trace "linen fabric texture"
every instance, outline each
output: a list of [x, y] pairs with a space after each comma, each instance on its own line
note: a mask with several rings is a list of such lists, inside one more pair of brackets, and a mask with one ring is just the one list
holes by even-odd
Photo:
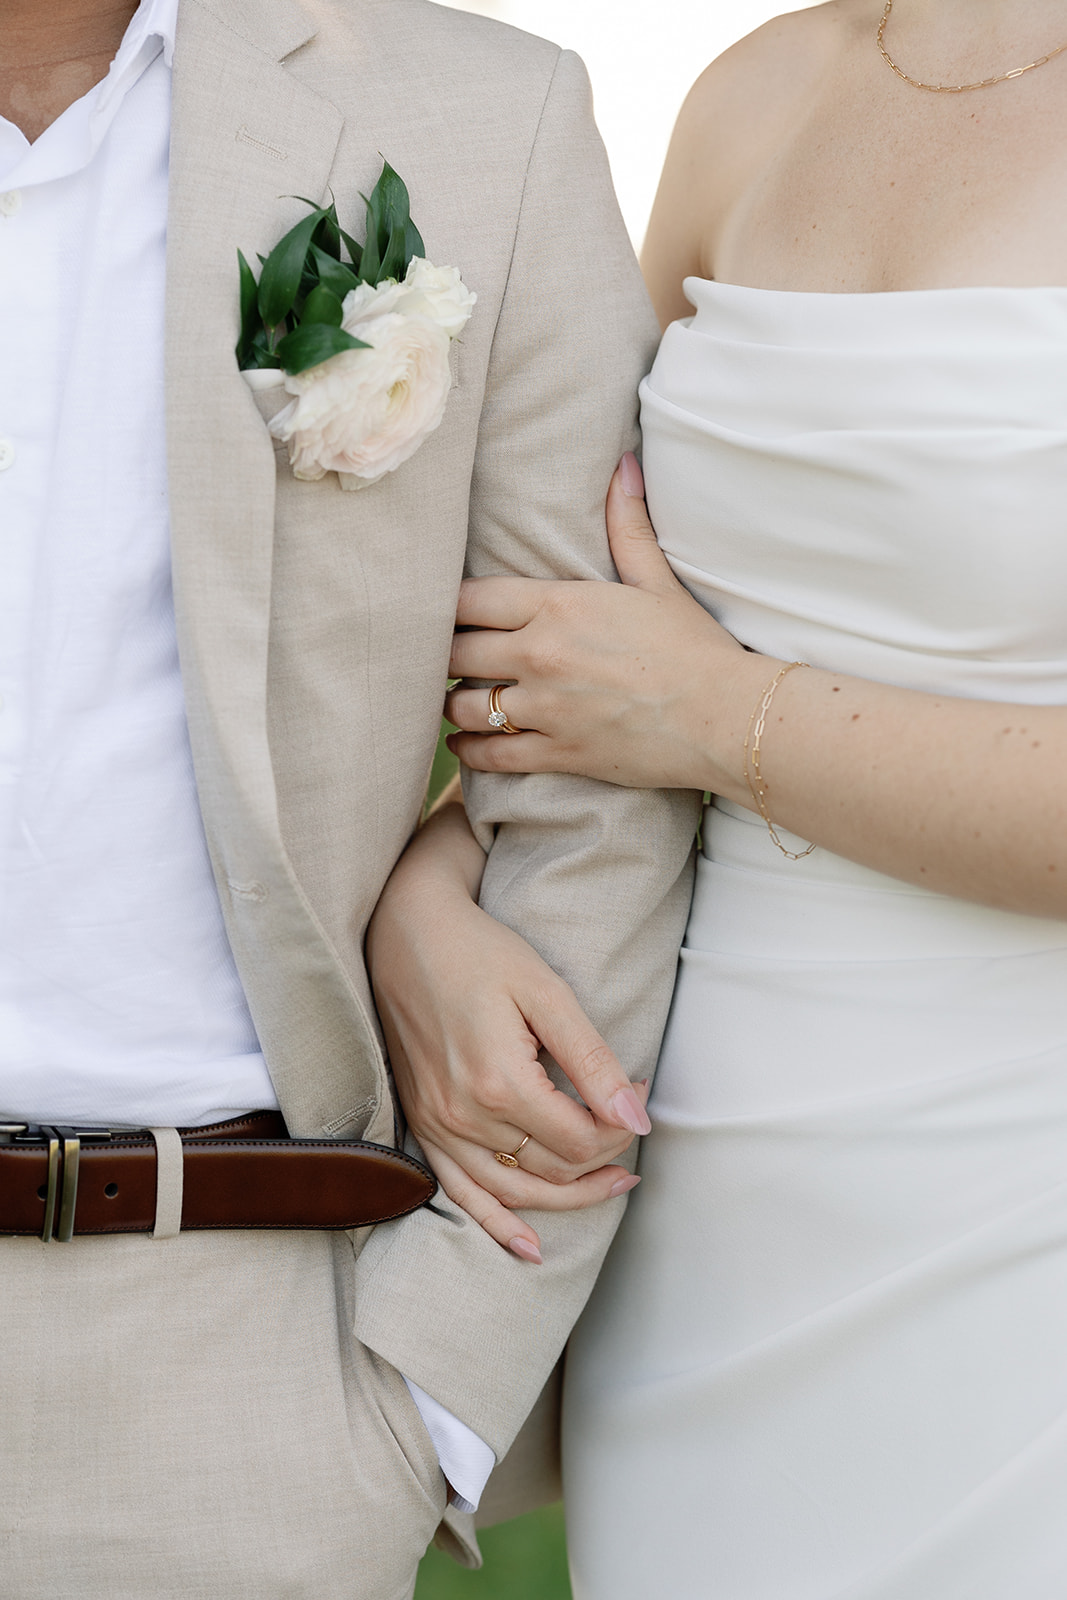
[[[171, 72], [179, 0], [142, 0], [105, 79], [63, 112], [31, 146], [15, 124], [0, 118], [0, 183], [17, 202], [4, 226], [0, 281], [5, 359], [0, 375], [0, 419], [17, 429], [15, 467], [0, 474], [0, 694], [0, 1120], [163, 1127], [158, 1130], [161, 1193], [170, 1193], [169, 1216], [157, 1215], [155, 1237], [180, 1231], [182, 1150], [175, 1128], [277, 1105], [225, 934], [198, 807], [185, 716], [171, 589], [165, 442], [164, 327]], [[459, 1508], [473, 1511], [495, 1459], [489, 1448], [421, 1391], [415, 1392]], [[103, 443], [95, 419], [109, 418]]]
[[0, 1373], [6, 1400], [0, 1479], [6, 1592], [23, 1600], [267, 1600], [325, 1596], [329, 1600], [409, 1600], [418, 1562], [444, 1511], [446, 1489], [433, 1445], [399, 1373], [347, 1334], [353, 1311], [353, 1246], [345, 1233], [223, 1232], [156, 1240], [140, 1235], [84, 1239], [63, 1247], [26, 1239], [0, 1241], [4, 1289]]
[[[361, 951], [364, 926], [393, 863], [417, 822], [436, 737], [458, 582], [466, 570], [610, 578], [603, 520], [604, 488], [621, 451], [634, 443], [634, 395], [655, 331], [614, 200], [580, 62], [548, 44], [421, 1], [303, 6], [287, 0], [181, 0], [174, 58], [168, 249], [167, 360], [168, 451], [175, 613], [198, 795], [230, 944], [283, 1113], [292, 1133], [395, 1139], [395, 1111]], [[267, 252], [304, 211], [290, 196], [335, 194], [344, 213], [377, 178], [381, 151], [409, 183], [416, 220], [436, 260], [456, 265], [480, 301], [457, 355], [457, 379], [442, 426], [400, 471], [358, 495], [294, 480], [232, 358], [237, 329], [236, 250]], [[491, 853], [484, 899], [556, 964], [636, 1077], [652, 1070], [690, 894], [694, 796], [632, 792], [571, 778], [486, 778], [470, 785], [467, 805]], [[356, 1236], [349, 1326], [366, 1348], [405, 1374], [504, 1456], [550, 1374], [623, 1209], [618, 1201], [581, 1216], [538, 1218], [547, 1263], [536, 1270], [506, 1254], [442, 1195], [432, 1208]], [[452, 1546], [475, 1560], [468, 1518], [449, 1512]], [[551, 1493], [551, 1461], [523, 1471], [529, 1495]], [[29, 1508], [61, 1529], [61, 1506]]]

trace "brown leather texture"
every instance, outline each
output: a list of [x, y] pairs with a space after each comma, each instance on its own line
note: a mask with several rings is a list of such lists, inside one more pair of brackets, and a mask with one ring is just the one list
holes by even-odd
[[[433, 1197], [437, 1184], [427, 1168], [399, 1150], [362, 1141], [288, 1139], [281, 1115], [269, 1111], [205, 1128], [181, 1129], [184, 1159], [182, 1229], [339, 1229], [359, 1227], [408, 1214]], [[152, 1231], [155, 1222], [157, 1150], [147, 1132], [121, 1132], [106, 1139], [81, 1142], [74, 1235]], [[48, 1143], [0, 1144], [0, 1235], [40, 1236], [44, 1220], [48, 1172]]]

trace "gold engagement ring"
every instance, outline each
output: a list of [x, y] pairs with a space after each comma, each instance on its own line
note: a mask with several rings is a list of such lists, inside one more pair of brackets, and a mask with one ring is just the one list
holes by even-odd
[[488, 721], [492, 730], [515, 735], [523, 730], [513, 725], [500, 705], [500, 696], [504, 688], [510, 686], [506, 684], [497, 684], [489, 690], [489, 708]]

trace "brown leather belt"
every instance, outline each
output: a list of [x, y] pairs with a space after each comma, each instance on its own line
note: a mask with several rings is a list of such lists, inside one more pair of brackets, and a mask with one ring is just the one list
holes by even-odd
[[[352, 1229], [404, 1215], [430, 1200], [437, 1187], [432, 1173], [416, 1159], [392, 1148], [361, 1141], [290, 1139], [280, 1113], [258, 1112], [225, 1123], [179, 1130], [183, 1159], [181, 1229]], [[0, 1235], [30, 1236], [67, 1241], [78, 1235], [151, 1232], [155, 1223], [157, 1190], [157, 1146], [149, 1131], [1, 1124], [0, 1129]]]

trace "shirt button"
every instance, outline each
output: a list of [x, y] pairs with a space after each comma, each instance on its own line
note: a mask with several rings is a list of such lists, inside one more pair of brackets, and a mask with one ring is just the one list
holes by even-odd
[[14, 442], [8, 438], [0, 437], [0, 471], [4, 471], [14, 464], [16, 453]]
[[20, 211], [22, 204], [22, 194], [18, 189], [0, 193], [0, 215], [7, 217], [13, 217]]

